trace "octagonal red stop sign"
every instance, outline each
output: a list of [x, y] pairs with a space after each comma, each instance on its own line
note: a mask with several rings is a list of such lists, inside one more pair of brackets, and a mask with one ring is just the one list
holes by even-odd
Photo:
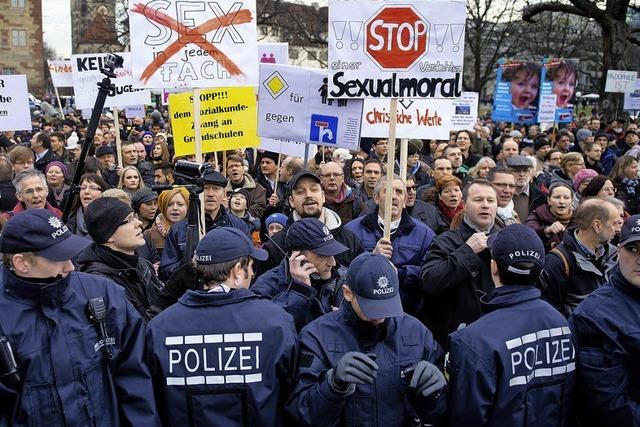
[[382, 8], [365, 23], [365, 52], [383, 69], [408, 69], [428, 51], [428, 44], [429, 22], [424, 18], [410, 5], [396, 5], [392, 6], [386, 6]]

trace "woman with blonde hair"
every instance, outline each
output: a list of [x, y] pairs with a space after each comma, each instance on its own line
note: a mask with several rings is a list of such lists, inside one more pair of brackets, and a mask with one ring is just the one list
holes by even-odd
[[173, 225], [183, 220], [187, 214], [189, 203], [189, 193], [185, 188], [180, 187], [164, 191], [159, 195], [158, 202], [158, 214], [152, 226], [145, 233], [146, 237], [150, 240], [158, 251], [159, 255], [161, 256], [165, 243], [166, 236]]
[[142, 177], [139, 171], [136, 167], [132, 166], [128, 166], [123, 169], [122, 175], [121, 174], [117, 188], [121, 189], [130, 194], [143, 187], [145, 187]]
[[473, 179], [480, 178], [486, 179], [488, 174], [490, 170], [496, 167], [496, 162], [490, 157], [486, 156], [479, 159], [475, 166], [470, 169], [469, 174]]

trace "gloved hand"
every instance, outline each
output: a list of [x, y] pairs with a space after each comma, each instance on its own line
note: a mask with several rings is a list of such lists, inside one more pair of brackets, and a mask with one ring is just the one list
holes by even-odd
[[446, 384], [445, 378], [442, 372], [433, 364], [427, 361], [420, 361], [416, 366], [413, 374], [411, 380], [409, 387], [413, 389], [423, 397], [427, 397], [441, 390]]
[[376, 377], [379, 366], [368, 356], [360, 352], [348, 352], [341, 358], [333, 370], [331, 377], [334, 386], [338, 389], [343, 390], [347, 389], [350, 384], [372, 384]]
[[192, 290], [199, 289], [200, 284], [196, 270], [192, 263], [186, 263], [176, 269], [167, 282], [165, 286], [158, 294], [155, 306], [162, 310], [177, 302], [177, 301], [186, 291], [190, 289]]

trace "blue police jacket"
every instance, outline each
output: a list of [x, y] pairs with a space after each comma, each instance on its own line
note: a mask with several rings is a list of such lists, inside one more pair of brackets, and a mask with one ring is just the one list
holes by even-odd
[[[313, 321], [303, 329], [300, 335], [300, 353], [296, 378], [296, 385], [287, 405], [287, 412], [304, 426], [405, 426], [417, 416], [424, 422], [438, 422], [445, 412], [445, 393], [418, 399], [408, 387], [412, 375], [402, 375], [405, 370], [424, 360], [438, 365], [443, 353], [427, 328], [416, 319], [408, 315], [386, 319], [382, 325], [377, 326], [361, 321], [347, 302], [339, 310], [325, 315]], [[374, 384], [357, 385], [353, 394], [339, 393], [330, 386], [327, 377], [327, 372], [335, 367], [344, 354], [351, 351], [375, 354], [379, 368]]]
[[574, 341], [566, 319], [550, 305], [540, 299], [540, 291], [532, 286], [509, 285], [497, 288], [483, 302], [488, 313], [465, 328], [451, 334], [449, 344], [449, 362], [447, 368], [449, 375], [448, 419], [451, 426], [568, 426], [571, 405], [571, 399], [574, 381], [575, 355]]
[[[162, 254], [159, 272], [160, 279], [166, 282], [171, 276], [171, 275], [183, 262], [185, 255], [187, 235], [187, 218], [171, 227], [165, 241], [165, 245]], [[236, 216], [227, 212], [221, 205], [215, 220], [211, 220], [210, 215], [205, 215], [206, 231], [208, 232], [219, 227], [233, 227], [242, 231], [251, 237], [251, 233], [247, 224]]]
[[[12, 344], [22, 383], [16, 388], [0, 381], [0, 417], [13, 426], [158, 426], [158, 421], [150, 373], [144, 362], [144, 322], [126, 298], [123, 288], [102, 277], [72, 271], [66, 278], [47, 283], [37, 283], [23, 280], [2, 267], [0, 273], [0, 328]], [[90, 321], [86, 312], [88, 299], [103, 296], [107, 310], [106, 325], [108, 342], [114, 350], [114, 360], [109, 360], [104, 352], [105, 340], [99, 336], [97, 326]]]
[[640, 426], [640, 289], [628, 282], [617, 267], [609, 282], [590, 294], [575, 310], [570, 320], [576, 338], [578, 350], [577, 367], [578, 414], [583, 416], [583, 425], [588, 426]]
[[[393, 250], [391, 261], [397, 268], [402, 302], [405, 312], [418, 317], [422, 298], [422, 294], [420, 278], [422, 265], [425, 263], [429, 247], [436, 234], [428, 226], [413, 218], [403, 209], [398, 229], [391, 236]], [[353, 220], [345, 225], [347, 229], [354, 233], [361, 242], [365, 251], [372, 252], [378, 242], [383, 236], [382, 231], [378, 223], [378, 206], [372, 213]]]
[[292, 317], [280, 308], [244, 288], [225, 293], [188, 290], [175, 304], [159, 314], [147, 326], [147, 359], [151, 369], [162, 424], [168, 426], [284, 426], [284, 404], [292, 381], [297, 353], [297, 338]]

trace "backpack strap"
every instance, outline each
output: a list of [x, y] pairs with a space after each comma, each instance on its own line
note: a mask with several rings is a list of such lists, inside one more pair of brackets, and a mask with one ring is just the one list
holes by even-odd
[[561, 249], [560, 246], [555, 246], [550, 252], [555, 254], [559, 257], [563, 264], [565, 276], [568, 277], [570, 276], [570, 266], [567, 255], [565, 254], [564, 250]]

